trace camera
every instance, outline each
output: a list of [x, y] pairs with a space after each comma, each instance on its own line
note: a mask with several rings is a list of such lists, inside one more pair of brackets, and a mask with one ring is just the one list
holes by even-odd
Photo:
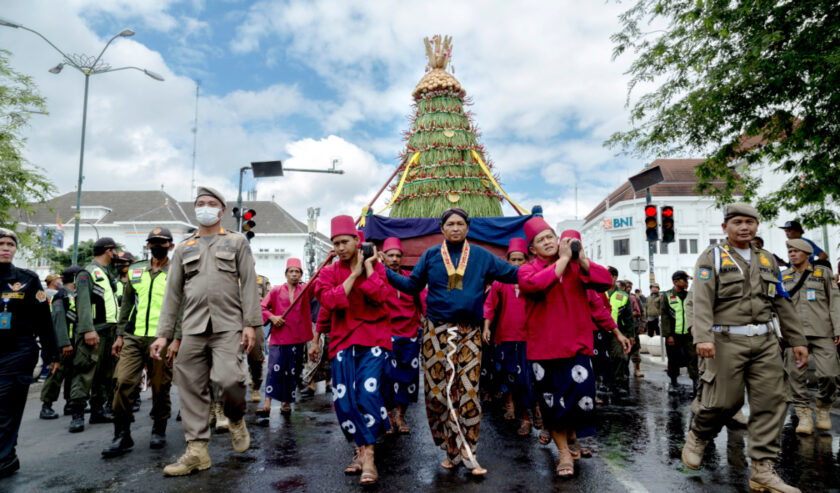
[[571, 260], [575, 260], [579, 258], [580, 251], [581, 247], [580, 241], [578, 240], [573, 240], [570, 245], [571, 251]]
[[370, 242], [363, 242], [361, 245], [362, 255], [364, 260], [368, 259], [374, 255], [374, 244]]

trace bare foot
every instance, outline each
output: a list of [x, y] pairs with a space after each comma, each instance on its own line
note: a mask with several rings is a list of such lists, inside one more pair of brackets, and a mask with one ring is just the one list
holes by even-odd
[[442, 467], [447, 470], [450, 470], [454, 468], [454, 465], [451, 460], [447, 457], [441, 464]]

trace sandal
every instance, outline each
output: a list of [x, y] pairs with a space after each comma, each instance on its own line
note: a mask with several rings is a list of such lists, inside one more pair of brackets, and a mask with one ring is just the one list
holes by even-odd
[[578, 460], [582, 457], [588, 458], [592, 457], [592, 451], [588, 448], [581, 445], [577, 438], [568, 440], [568, 445], [574, 460]]
[[558, 449], [558, 463], [556, 469], [556, 474], [560, 477], [569, 478], [574, 475], [574, 463], [571, 452], [568, 448]]
[[284, 415], [288, 415], [291, 414], [292, 408], [291, 410], [291, 405], [288, 403], [282, 403], [280, 409], [280, 413]]
[[402, 414], [397, 413], [395, 417], [395, 423], [398, 430], [400, 434], [410, 434], [410, 428], [404, 418]]
[[534, 413], [533, 421], [533, 425], [535, 429], [542, 430], [543, 428], [543, 421], [541, 413], [541, 412], [538, 405], [534, 408], [533, 415]]
[[526, 436], [530, 435], [531, 431], [531, 422], [526, 420], [523, 420], [518, 430], [517, 429], [517, 434], [520, 436]]
[[378, 473], [374, 461], [374, 455], [372, 451], [362, 450], [361, 452], [362, 460], [361, 471], [360, 484], [365, 485], [372, 485], [378, 481]]
[[506, 420], [512, 420], [516, 419], [514, 406], [512, 402], [507, 402], [504, 407], [505, 411], [504, 418]]
[[358, 474], [362, 472], [361, 451], [360, 447], [354, 447], [354, 456], [349, 465], [345, 468], [344, 473], [348, 475], [353, 475]]
[[462, 462], [466, 468], [468, 468], [473, 476], [482, 476], [486, 475], [488, 471], [479, 464], [476, 457], [473, 455], [474, 460], [472, 461], [467, 458], [463, 453], [464, 452], [462, 449]]
[[542, 445], [548, 445], [551, 441], [551, 437], [550, 433], [547, 429], [543, 428], [540, 433], [539, 436], [539, 443]]

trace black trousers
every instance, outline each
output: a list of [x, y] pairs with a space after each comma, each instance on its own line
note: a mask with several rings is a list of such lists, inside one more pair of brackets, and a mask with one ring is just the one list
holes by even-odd
[[39, 357], [39, 348], [32, 337], [22, 337], [9, 343], [0, 354], [0, 465], [4, 465], [13, 461], [16, 456], [16, 445], [29, 387], [33, 380], [32, 376]]

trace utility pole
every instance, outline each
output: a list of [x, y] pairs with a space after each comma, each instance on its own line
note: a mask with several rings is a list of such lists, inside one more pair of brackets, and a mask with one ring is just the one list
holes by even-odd
[[195, 81], [196, 86], [195, 91], [195, 107], [194, 124], [192, 129], [193, 137], [192, 166], [191, 189], [190, 197], [194, 197], [196, 190], [195, 182], [196, 172], [197, 139], [198, 114], [199, 92], [200, 80]]

